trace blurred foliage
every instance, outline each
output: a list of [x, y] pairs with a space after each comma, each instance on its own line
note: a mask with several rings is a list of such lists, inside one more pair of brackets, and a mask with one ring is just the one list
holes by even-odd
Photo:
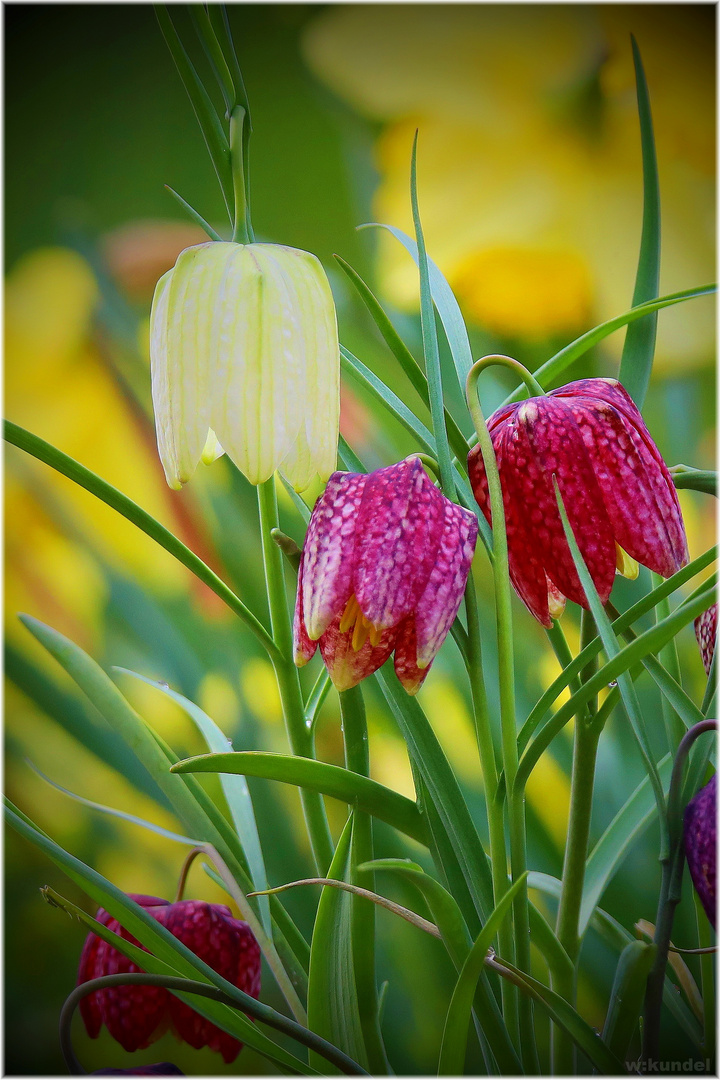
[[[372, 219], [408, 227], [409, 139], [420, 126], [419, 190], [429, 249], [459, 291], [477, 352], [501, 348], [533, 367], [559, 342], [630, 305], [640, 226], [640, 167], [627, 35], [634, 29], [646, 62], [657, 128], [665, 225], [664, 290], [703, 284], [713, 274], [713, 8], [705, 5], [624, 7], [394, 6], [235, 5], [228, 11], [253, 110], [252, 172], [253, 214], [258, 238], [308, 248], [323, 260], [335, 290], [342, 341], [402, 396], [408, 389], [331, 255], [341, 253], [391, 306], [394, 323], [419, 356], [416, 273], [405, 253], [355, 226]], [[221, 573], [254, 610], [265, 614], [254, 490], [222, 459], [179, 494], [167, 491], [155, 449], [149, 395], [147, 320], [153, 284], [182, 248], [203, 239], [162, 186], [172, 186], [222, 230], [221, 199], [195, 121], [149, 5], [6, 6], [5, 414], [72, 455], [139, 502]], [[153, 543], [74, 485], [10, 447], [6, 455], [6, 791], [54, 838], [126, 890], [172, 897], [184, 852], [170, 841], [81, 807], [45, 783], [27, 762], [67, 789], [173, 827], [173, 819], [102, 762], [102, 742], [91, 752], [75, 737], [81, 723], [100, 719], [16, 621], [17, 611], [29, 612], [74, 639], [106, 668], [117, 664], [167, 682], [207, 710], [240, 749], [287, 750], [273, 673], [254, 641], [210, 593]], [[56, 1032], [61, 1003], [74, 984], [83, 930], [43, 904], [38, 889], [46, 883], [88, 907], [43, 857], [11, 833], [6, 842], [5, 1071], [14, 1075], [63, 1073]], [[659, 367], [651, 385], [645, 417], [667, 461], [712, 468], [715, 436], [712, 300], [696, 301], [659, 316]], [[393, 1063], [398, 1074], [430, 1073], [454, 973], [440, 945], [379, 913], [379, 979], [390, 981], [384, 1024], [395, 1033]], [[467, 684], [454, 645], [448, 640], [420, 695], [479, 824], [485, 820]], [[539, 765], [528, 788], [530, 866], [559, 875], [567, 818], [571, 740], [566, 729]], [[309, 854], [295, 790], [250, 780], [271, 884], [306, 876]], [[371, 468], [413, 451], [409, 437], [348, 379], [343, 388], [342, 432]], [[593, 834], [597, 836], [644, 774], [623, 714], [617, 711], [602, 738]], [[625, 926], [654, 917], [658, 885], [657, 839], [652, 829], [634, 847], [602, 903]], [[522, 717], [559, 671], [541, 628], [516, 604], [518, 711]], [[372, 776], [406, 794], [414, 794], [404, 743], [381, 701], [368, 689]], [[181, 755], [203, 751], [197, 734], [177, 707], [152, 689], [126, 679], [122, 689]], [[580, 983], [580, 1007], [599, 1029], [617, 957], [590, 933]], [[230, 1069], [165, 1037], [137, 1059], [172, 1060], [189, 1073], [265, 1073], [272, 1067], [247, 1049]], [[692, 492], [681, 492], [692, 558], [714, 538], [714, 500]], [[330, 694], [318, 723], [317, 756], [337, 764], [343, 759], [337, 699]], [[128, 1062], [106, 1033], [93, 1044], [77, 1027], [77, 1051], [88, 1069]], [[690, 628], [677, 639], [686, 690], [701, 699], [704, 673]], [[622, 333], [575, 366], [572, 375], [614, 373]], [[378, 825], [377, 856], [407, 855], [428, 865], [427, 852]], [[659, 747], [664, 738], [657, 690], [645, 677], [638, 688]], [[287, 907], [307, 933], [317, 896], [300, 888], [287, 895]], [[505, 377], [487, 373], [481, 386], [489, 412], [510, 388]], [[219, 889], [196, 865], [187, 894], [222, 901]], [[635, 583], [619, 581], [614, 602], [624, 607], [648, 589], [647, 572]], [[493, 620], [482, 630], [489, 689], [495, 684]], [[301, 544], [297, 515], [280, 487], [282, 525]], [[475, 561], [479, 593], [490, 601], [492, 580], [482, 555]], [[674, 939], [688, 938], [695, 913], [681, 904]], [[573, 650], [579, 645], [577, 610], [569, 610], [563, 623]], [[690, 1052], [671, 1021], [664, 1036], [682, 1058]], [[327, 800], [335, 836], [345, 809]], [[393, 897], [413, 907], [417, 898], [393, 883]], [[318, 661], [302, 679], [312, 685]]]

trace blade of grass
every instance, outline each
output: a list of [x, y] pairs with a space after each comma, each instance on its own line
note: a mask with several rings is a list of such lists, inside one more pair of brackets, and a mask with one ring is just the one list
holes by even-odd
[[129, 520], [186, 567], [224, 601], [255, 635], [273, 660], [277, 655], [277, 648], [267, 631], [251, 611], [240, 599], [206, 564], [167, 529], [133, 501], [95, 474], [55, 447], [23, 428], [6, 420], [3, 433], [6, 441], [41, 461], [85, 489]]
[[[660, 269], [661, 227], [659, 181], [649, 94], [641, 57], [635, 38], [631, 35], [632, 48], [635, 71], [643, 169], [643, 215], [639, 258], [632, 302], [633, 306], [656, 298], [658, 294]], [[638, 408], [642, 408], [649, 383], [654, 355], [657, 325], [657, 312], [628, 326], [619, 370], [618, 379], [635, 401]]]

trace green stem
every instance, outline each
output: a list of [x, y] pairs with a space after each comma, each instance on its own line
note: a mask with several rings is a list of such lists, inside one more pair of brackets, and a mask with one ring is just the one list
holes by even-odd
[[496, 365], [508, 368], [518, 375], [525, 384], [532, 396], [545, 396], [545, 391], [529, 370], [518, 361], [504, 354], [489, 354], [476, 362], [473, 369], [476, 373], [474, 377], [475, 381], [483, 369]]
[[230, 118], [230, 150], [234, 199], [234, 219], [232, 241], [244, 244], [250, 243], [248, 223], [247, 190], [245, 172], [245, 152], [243, 136], [244, 123], [246, 118], [246, 111], [240, 104], [233, 108]]
[[[503, 497], [494, 449], [479, 401], [477, 386], [478, 377], [488, 358], [483, 358], [473, 365], [467, 379], [466, 394], [468, 405], [478, 437], [488, 483], [492, 523], [493, 561], [497, 630], [502, 756], [508, 802], [511, 874], [514, 882], [526, 871], [525, 838], [526, 834], [524, 792], [520, 789], [513, 791], [518, 767], [518, 751], [515, 706], [511, 590]], [[513, 906], [517, 964], [525, 971], [530, 971], [530, 937], [527, 887], [523, 886], [519, 891]], [[523, 995], [519, 1002], [518, 1016], [522, 1035], [520, 1042], [523, 1064], [527, 1072], [538, 1071], [531, 999]]]
[[[352, 904], [352, 929], [353, 959], [359, 1015], [369, 1066], [373, 1075], [385, 1074], [389, 1071], [379, 1024], [375, 953], [375, 905], [362, 902], [362, 898], [354, 897]], [[339, 693], [345, 751], [345, 764], [348, 769], [368, 778], [370, 770], [368, 736], [364, 702], [361, 688], [357, 686]], [[357, 866], [374, 860], [374, 851], [371, 815], [357, 809], [354, 811], [351, 847], [351, 879], [353, 884], [374, 892], [375, 880], [373, 871], [358, 871]]]
[[[479, 616], [475, 586], [471, 572], [466, 585], [465, 603], [468, 631], [468, 657], [467, 668], [472, 696], [474, 720], [484, 786], [490, 845], [490, 855], [493, 886], [493, 902], [495, 907], [508, 889], [507, 857], [502, 800], [498, 798], [498, 770], [490, 716], [483, 674]], [[503, 980], [501, 984], [504, 1017], [509, 1031], [518, 1031], [517, 996], [511, 984]], [[503, 920], [498, 936], [500, 952], [506, 956], [512, 955], [514, 947], [512, 928], [507, 919]]]
[[[304, 708], [298, 672], [293, 660], [292, 631], [287, 603], [281, 551], [272, 538], [272, 531], [278, 528], [278, 516], [274, 476], [258, 486], [258, 500], [264, 565], [273, 639], [279, 655], [272, 657], [282, 704], [289, 743], [294, 756], [314, 758], [312, 734], [305, 721]], [[322, 796], [317, 792], [301, 788], [300, 795], [316, 867], [321, 876], [325, 874], [332, 860], [333, 846]]]
[[[600, 733], [600, 726], [588, 724], [584, 715], [576, 717], [573, 757], [569, 822], [562, 877], [562, 888], [557, 917], [556, 932], [558, 939], [573, 962], [573, 971], [563, 973], [553, 981], [553, 988], [571, 1004], [575, 1001], [576, 965], [579, 952], [580, 940], [578, 931], [586, 865], [597, 752]], [[553, 1067], [556, 1074], [573, 1075], [576, 1071], [574, 1044], [566, 1035], [555, 1028], [553, 1032]]]

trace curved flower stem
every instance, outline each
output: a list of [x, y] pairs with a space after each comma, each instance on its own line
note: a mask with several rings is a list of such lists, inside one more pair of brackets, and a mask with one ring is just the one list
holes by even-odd
[[202, 846], [195, 846], [187, 855], [182, 865], [175, 896], [173, 901], [176, 903], [182, 900], [185, 887], [190, 868], [195, 859], [199, 855], [206, 854], [206, 849]]
[[[478, 376], [490, 357], [475, 362], [467, 378], [466, 399], [478, 437], [487, 478], [492, 519], [493, 561], [498, 649], [498, 675], [500, 694], [502, 757], [507, 793], [512, 881], [518, 880], [526, 869], [526, 840], [524, 790], [514, 788], [518, 765], [518, 753], [515, 706], [511, 594], [506, 527], [502, 492], [494, 449], [479, 401], [477, 387]], [[517, 963], [523, 970], [530, 971], [530, 939], [527, 889], [525, 885], [519, 891], [513, 906]], [[534, 1031], [531, 999], [521, 996], [519, 1003], [520, 1044], [524, 1068], [530, 1073], [539, 1071]]]
[[324, 1057], [347, 1075], [367, 1075], [360, 1066], [336, 1047], [299, 1024], [238, 989], [237, 993], [243, 997], [242, 1004], [211, 984], [181, 977], [136, 972], [107, 975], [82, 983], [73, 990], [64, 1003], [60, 1018], [60, 1039], [62, 1052], [69, 1070], [74, 1075], [88, 1075], [80, 1065], [73, 1051], [71, 1039], [71, 1022], [75, 1008], [86, 995], [107, 988], [122, 986], [149, 986], [163, 987], [173, 992], [186, 993], [208, 998], [242, 1011], [257, 1020], [291, 1037]]
[[230, 116], [230, 147], [234, 200], [234, 219], [232, 241], [246, 244], [251, 241], [248, 225], [247, 187], [245, 173], [245, 152], [243, 134], [246, 112], [242, 105], [236, 105], [233, 109]]
[[[292, 632], [286, 594], [281, 551], [272, 538], [273, 530], [278, 529], [278, 516], [274, 476], [257, 487], [264, 565], [273, 639], [279, 654], [272, 658], [282, 705], [288, 739], [293, 755], [314, 758], [312, 733], [305, 721], [303, 701], [298, 672], [293, 660]], [[316, 867], [320, 875], [325, 874], [332, 860], [333, 847], [322, 794], [301, 788], [300, 795]]]
[[[370, 1068], [373, 1075], [385, 1074], [389, 1071], [378, 1020], [378, 1009], [375, 956], [375, 907], [354, 898], [352, 909], [352, 946], [359, 1016]], [[346, 768], [369, 778], [370, 769], [368, 735], [364, 702], [361, 688], [357, 686], [339, 693]], [[368, 813], [355, 809], [351, 846], [351, 875], [353, 884], [374, 891], [374, 873], [370, 871], [358, 871], [357, 867], [374, 859], [372, 819]]]
[[668, 853], [661, 859], [662, 871], [661, 886], [655, 928], [654, 943], [657, 947], [656, 959], [648, 977], [643, 1014], [644, 1023], [643, 1028], [642, 1061], [657, 1060], [659, 1053], [662, 996], [671, 934], [675, 910], [680, 900], [684, 859], [682, 840], [683, 810], [682, 803], [682, 786], [684, 766], [692, 745], [699, 736], [711, 730], [717, 730], [717, 720], [705, 720], [691, 727], [680, 742], [674, 762], [667, 802]]
[[476, 380], [482, 370], [488, 367], [496, 365], [508, 368], [517, 374], [527, 387], [532, 396], [545, 396], [546, 392], [528, 369], [518, 361], [504, 354], [489, 354], [476, 362], [468, 377], [468, 385], [471, 375]]

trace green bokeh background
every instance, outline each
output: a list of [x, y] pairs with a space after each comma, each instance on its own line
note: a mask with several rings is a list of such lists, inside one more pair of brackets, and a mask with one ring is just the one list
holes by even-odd
[[[110, 230], [141, 219], [179, 221], [179, 211], [163, 185], [173, 186], [213, 224], [223, 221], [219, 191], [194, 117], [149, 5], [5, 5], [5, 267], [9, 276], [33, 250], [58, 244], [80, 250], [102, 274], [102, 239]], [[254, 116], [251, 163], [253, 219], [258, 238], [313, 250], [328, 269], [338, 304], [341, 339], [400, 394], [409, 393], [368, 319], [331, 259], [337, 251], [374, 285], [376, 240], [355, 226], [371, 219], [377, 180], [372, 149], [382, 126], [352, 110], [310, 73], [299, 46], [304, 29], [323, 10], [315, 5], [232, 5], [229, 14]], [[144, 834], [74, 804], [33, 776], [24, 759], [31, 756], [58, 783], [80, 793], [97, 760], [58, 730], [88, 705], [12, 631], [7, 671], [12, 683], [6, 698], [6, 789], [15, 802], [73, 852], [135, 892], [160, 876], [170, 897], [183, 853], [168, 842], [149, 845]], [[43, 903], [38, 889], [46, 883], [89, 909], [89, 902], [42, 856], [9, 830], [5, 844], [5, 1072], [10, 1075], [50, 1075], [65, 1072], [56, 1035], [60, 1007], [74, 982], [83, 929]], [[101, 634], [82, 643], [103, 666], [125, 666], [160, 678], [195, 700], [209, 671], [236, 687], [241, 666], [259, 656], [247, 634], [197, 602], [188, 584], [185, 594], [140, 586], [128, 569], [102, 560], [82, 524], [72, 541], [90, 550], [104, 580]], [[378, 918], [380, 980], [389, 979], [385, 1028], [396, 1073], [432, 1074], [453, 973], [440, 945], [381, 911]], [[198, 479], [184, 506], [203, 517], [202, 535], [216, 562], [252, 608], [263, 611], [254, 490], [223, 461]], [[669, 460], [711, 468], [714, 450], [714, 365], [709, 360], [690, 371], [671, 372], [653, 383], [645, 416]], [[114, 343], [119, 396], [140, 385], [140, 408], [147, 410], [146, 366], [132, 343], [149, 310], [149, 298], [131, 298], [105, 276], [93, 334]], [[442, 688], [432, 720], [455, 766], [466, 756], [461, 780], [478, 823], [483, 821], [482, 787], [467, 760], [469, 695], [454, 646], [448, 643], [431, 676]], [[271, 883], [306, 876], [308, 865], [295, 795], [258, 781], [252, 785]], [[656, 832], [651, 828], [631, 853], [603, 899], [604, 906], [629, 929], [638, 918], [654, 919], [658, 883]], [[597, 835], [643, 775], [623, 714], [617, 712], [602, 740], [593, 833]], [[259, 674], [253, 686], [243, 685], [227, 709], [228, 732], [238, 748], [284, 749], [271, 692]], [[540, 629], [517, 604], [518, 706], [523, 716], [547, 684], [547, 644]], [[385, 464], [414, 449], [408, 435], [359, 393], [359, 447], [369, 467]], [[265, 1073], [273, 1068], [248, 1049], [227, 1069], [207, 1050], [197, 1054], [164, 1035], [161, 1044], [134, 1056], [141, 1061], [173, 1060], [188, 1074]], [[586, 944], [579, 1000], [593, 1023], [600, 1026], [616, 957], [591, 934]], [[372, 751], [397, 766], [398, 784], [408, 775], [403, 747], [373, 688], [368, 690]], [[563, 854], [531, 801], [529, 811], [531, 866], [559, 876]], [[61, 530], [71, 515], [64, 486], [40, 471], [29, 474], [28, 489]], [[94, 1044], [76, 1027], [77, 1050], [88, 1069], [133, 1063], [105, 1033]], [[328, 761], [342, 760], [337, 705], [332, 697], [323, 714], [317, 752]], [[686, 688], [699, 702], [704, 684], [692, 630], [678, 639]], [[186, 722], [164, 710], [161, 721], [178, 754], [200, 752], [202, 744]], [[713, 516], [707, 496], [683, 496], [698, 546], [710, 536]], [[310, 933], [316, 894], [300, 890], [288, 896], [288, 907], [305, 932]], [[378, 855], [425, 856], [387, 828], [377, 827]], [[644, 679], [639, 689], [658, 747], [663, 739], [658, 692]], [[637, 583], [619, 582], [614, 602], [624, 607], [649, 587], [644, 569]], [[396, 324], [419, 356], [417, 315], [392, 311]], [[515, 353], [532, 367], [551, 353], [553, 342], [528, 342]], [[680, 908], [675, 938], [680, 943], [691, 934], [693, 915], [689, 894]], [[600, 349], [570, 374], [612, 374]], [[67, 695], [59, 714], [51, 715], [43, 678], [58, 684]], [[570, 767], [571, 741], [562, 735], [551, 754], [566, 776]], [[491, 685], [495, 659], [491, 615], [482, 631]], [[679, 1058], [692, 1053], [672, 1022], [664, 1036]], [[476, 355], [499, 343], [478, 326], [470, 326]], [[220, 900], [199, 868], [194, 869], [191, 892]], [[506, 379], [491, 377], [486, 390], [491, 407], [507, 392]], [[54, 625], [55, 605], [36, 597], [31, 613]], [[491, 584], [481, 556], [477, 579], [490, 609]], [[7, 474], [22, 480], [20, 453], [7, 454]], [[299, 523], [285, 507], [286, 529], [301, 542]], [[126, 786], [106, 796], [114, 806], [129, 798]], [[412, 906], [417, 899], [393, 885], [393, 897]], [[281, 1006], [268, 977], [264, 999]], [[342, 810], [333, 803], [331, 822], [337, 831]], [[567, 611], [568, 627], [576, 627], [577, 611]], [[17, 540], [13, 518], [5, 528]]]

